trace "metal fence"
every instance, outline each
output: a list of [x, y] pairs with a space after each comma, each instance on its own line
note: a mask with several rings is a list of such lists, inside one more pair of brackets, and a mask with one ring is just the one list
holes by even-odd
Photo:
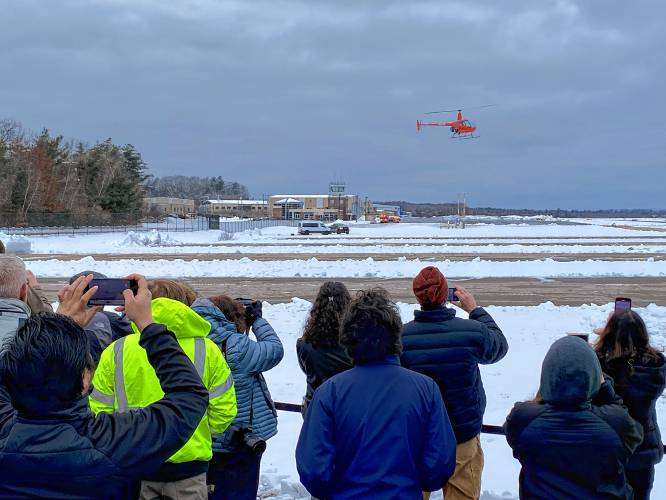
[[244, 231], [269, 227], [284, 226], [294, 227], [298, 226], [299, 220], [267, 219], [245, 219], [247, 220], [230, 221], [220, 222], [220, 230], [229, 233], [236, 233]]
[[[299, 221], [275, 219], [243, 219], [220, 222], [219, 216], [199, 216], [190, 218], [168, 217], [162, 219], [150, 221], [139, 221], [139, 217], [133, 217], [128, 214], [119, 214], [110, 220], [102, 220], [98, 217], [92, 216], [88, 217], [82, 216], [72, 218], [62, 214], [51, 214], [47, 216], [43, 214], [38, 214], [19, 224], [7, 218], [3, 218], [4, 225], [0, 225], [0, 233], [11, 235], [24, 235], [29, 236], [54, 235], [92, 234], [115, 232], [124, 233], [129, 231], [142, 232], [157, 230], [164, 232], [190, 232], [212, 230], [219, 230], [229, 233], [236, 233], [249, 230], [278, 226], [297, 226]], [[137, 221], [129, 223], [130, 219]]]
[[203, 231], [211, 229], [219, 229], [219, 222], [217, 217], [210, 219], [206, 217], [197, 217], [186, 219], [182, 219], [174, 217], [169, 217], [155, 222], [144, 222], [126, 223], [121, 219], [103, 224], [42, 225], [32, 225], [21, 227], [0, 227], [0, 233], [12, 235], [24, 235], [28, 236], [51, 235], [92, 234], [115, 232], [125, 233], [129, 231], [144, 232], [155, 230], [166, 232], [184, 232]]

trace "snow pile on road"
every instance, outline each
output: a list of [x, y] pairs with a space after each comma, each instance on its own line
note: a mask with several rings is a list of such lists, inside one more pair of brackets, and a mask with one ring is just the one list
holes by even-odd
[[31, 241], [27, 237], [20, 235], [12, 235], [0, 234], [0, 239], [4, 244], [6, 253], [17, 254], [26, 254], [31, 253]]
[[[515, 402], [532, 398], [538, 389], [541, 364], [547, 350], [554, 341], [570, 332], [590, 332], [594, 328], [603, 324], [613, 305], [556, 306], [551, 303], [545, 303], [537, 306], [521, 307], [488, 307], [487, 309], [503, 330], [509, 342], [509, 351], [505, 359], [496, 364], [480, 367], [488, 401], [484, 420], [486, 424], [501, 425]], [[296, 340], [300, 336], [311, 305], [308, 301], [296, 298], [288, 303], [272, 305], [264, 302], [264, 316], [280, 335], [285, 349], [284, 359], [277, 367], [265, 374], [274, 401], [300, 403], [305, 392], [305, 377], [299, 368], [295, 348]], [[310, 498], [298, 481], [294, 456], [296, 444], [302, 423], [301, 414], [279, 412], [279, 434], [270, 440], [262, 462], [260, 497], [278, 499]], [[503, 436], [482, 435], [485, 458], [482, 487], [486, 498], [517, 498], [519, 466]], [[650, 305], [644, 308], [635, 308], [646, 322], [654, 343], [662, 348], [666, 346], [666, 307]], [[666, 498], [666, 462], [657, 466], [653, 498]], [[410, 321], [417, 306], [413, 304], [398, 303], [403, 322]], [[662, 397], [657, 404], [660, 427], [666, 430], [666, 397]], [[467, 317], [464, 312], [457, 310], [458, 316]]]
[[128, 259], [110, 260], [95, 260], [91, 255], [77, 260], [61, 260], [55, 259], [31, 261], [31, 268], [39, 277], [67, 277], [87, 268], [112, 276], [125, 276], [138, 270], [149, 276], [161, 276], [167, 278], [190, 277], [274, 277], [281, 278], [300, 277], [323, 278], [390, 278], [413, 277], [426, 265], [436, 265], [449, 278], [523, 277], [546, 278], [581, 277], [655, 277], [666, 276], [666, 261], [658, 261], [651, 257], [643, 260], [604, 260], [590, 259], [583, 261], [556, 261], [550, 258], [534, 260], [504, 261], [483, 260], [478, 257], [468, 261], [432, 260], [408, 259], [400, 256], [396, 260], [350, 259], [330, 261], [321, 261], [315, 258], [283, 260], [255, 260], [245, 257], [240, 259], [210, 260], [159, 259], [153, 260]]
[[149, 232], [139, 232], [129, 231], [123, 239], [115, 243], [115, 246], [122, 247], [169, 247], [182, 244], [180, 242], [174, 239], [168, 234], [164, 235], [155, 229]]

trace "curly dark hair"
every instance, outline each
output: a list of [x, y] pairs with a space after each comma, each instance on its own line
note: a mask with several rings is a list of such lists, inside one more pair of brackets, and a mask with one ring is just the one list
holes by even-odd
[[320, 288], [317, 296], [311, 308], [310, 313], [303, 332], [303, 340], [317, 347], [334, 347], [339, 345], [340, 322], [343, 314], [351, 301], [351, 297], [346, 287], [343, 283], [330, 281], [324, 283]]
[[659, 351], [650, 345], [650, 340], [646, 325], [639, 314], [632, 310], [617, 311], [611, 316], [603, 330], [600, 334], [594, 348], [604, 369], [609, 369], [617, 368], [627, 363], [631, 366], [636, 362], [647, 366], [655, 362], [659, 362], [661, 358]]
[[340, 344], [346, 351], [355, 364], [364, 364], [383, 360], [387, 356], [400, 354], [402, 350], [401, 338], [402, 322], [397, 307], [392, 301], [387, 291], [379, 286], [366, 291], [360, 291], [357, 296], [350, 304], [342, 319], [340, 333]]
[[243, 305], [237, 301], [225, 295], [219, 295], [208, 298], [224, 315], [227, 319], [235, 324], [238, 333], [247, 333], [248, 329], [246, 317], [246, 311]]

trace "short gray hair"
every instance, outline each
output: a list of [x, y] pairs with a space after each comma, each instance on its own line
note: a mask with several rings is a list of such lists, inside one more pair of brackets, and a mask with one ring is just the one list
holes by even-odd
[[27, 281], [26, 268], [25, 263], [19, 257], [8, 255], [0, 255], [0, 297], [9, 298], [20, 298], [21, 289]]

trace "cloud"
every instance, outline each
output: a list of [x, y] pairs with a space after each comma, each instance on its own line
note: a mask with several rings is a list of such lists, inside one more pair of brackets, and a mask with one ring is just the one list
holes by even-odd
[[[43, 125], [68, 136], [92, 141], [109, 137], [137, 145], [156, 174], [190, 173], [220, 175], [246, 183], [255, 194], [277, 191], [323, 191], [332, 177], [344, 178], [351, 189], [373, 198], [446, 201], [465, 189], [479, 204], [505, 206], [625, 206], [635, 202], [617, 194], [629, 172], [639, 205], [664, 206], [657, 188], [665, 179], [666, 146], [661, 126], [666, 108], [660, 89], [666, 68], [658, 49], [666, 40], [658, 21], [666, 8], [652, 0], [639, 10], [630, 5], [592, 0], [586, 2], [514, 0], [499, 2], [306, 1], [116, 0], [41, 2], [34, 0], [5, 0], [0, 18], [0, 65], [4, 79], [0, 92], [1, 112], [39, 130]], [[465, 143], [449, 140], [446, 130], [415, 131], [414, 122], [423, 111], [472, 106], [495, 102], [498, 107], [465, 112], [478, 125], [481, 139]]]

